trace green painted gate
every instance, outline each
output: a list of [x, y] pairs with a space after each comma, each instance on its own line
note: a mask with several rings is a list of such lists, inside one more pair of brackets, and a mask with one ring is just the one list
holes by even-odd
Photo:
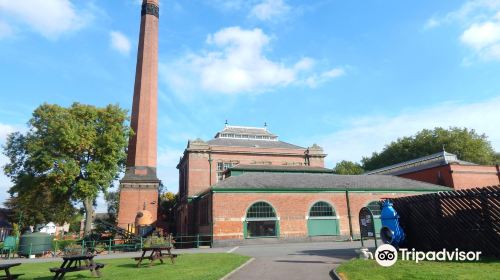
[[382, 227], [381, 219], [380, 216], [374, 216], [374, 222], [375, 232], [378, 238], [379, 236], [380, 238], [380, 231]]
[[334, 218], [327, 219], [323, 218], [320, 219], [316, 218], [309, 218], [307, 222], [308, 224], [308, 232], [309, 236], [326, 236], [339, 235], [339, 228], [338, 219]]

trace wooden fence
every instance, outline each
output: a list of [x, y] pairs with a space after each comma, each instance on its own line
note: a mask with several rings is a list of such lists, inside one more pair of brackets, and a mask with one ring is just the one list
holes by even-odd
[[438, 251], [444, 248], [448, 250], [481, 251], [483, 256], [487, 256], [500, 258], [500, 186], [496, 186], [436, 193], [398, 198], [393, 200], [394, 207], [400, 216], [400, 223], [406, 234], [406, 247], [424, 251]]

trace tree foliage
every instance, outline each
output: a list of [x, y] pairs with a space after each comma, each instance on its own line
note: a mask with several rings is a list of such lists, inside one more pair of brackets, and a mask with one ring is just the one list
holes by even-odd
[[457, 155], [460, 160], [468, 161], [480, 164], [495, 164], [495, 152], [487, 139], [486, 135], [477, 133], [472, 129], [453, 127], [446, 129], [438, 127], [431, 130], [425, 129], [412, 136], [400, 138], [386, 146], [380, 153], [375, 152], [369, 157], [365, 157], [361, 160], [364, 170], [372, 170], [394, 164], [440, 152], [444, 147], [446, 151]]
[[[4, 152], [10, 161], [4, 168], [4, 173], [13, 180], [14, 185], [10, 190], [12, 197], [10, 206], [17, 211], [33, 214], [35, 220], [47, 221], [52, 219], [53, 212], [61, 210], [59, 221], [68, 219], [65, 213], [73, 211], [71, 202], [82, 202], [84, 206], [87, 217], [92, 217], [94, 213], [93, 206], [95, 200], [100, 192], [106, 192], [124, 166], [126, 155], [126, 146], [130, 130], [127, 124], [127, 112], [116, 105], [109, 105], [103, 108], [75, 103], [67, 109], [58, 105], [44, 104], [35, 109], [32, 117], [28, 123], [28, 131], [24, 134], [17, 132], [9, 135], [6, 143]], [[86, 228], [86, 233], [90, 232], [91, 219], [87, 219]], [[36, 212], [30, 209], [33, 205], [37, 207]]]
[[160, 217], [163, 222], [167, 225], [170, 230], [170, 232], [175, 233], [175, 207], [179, 200], [179, 195], [172, 192], [166, 192], [160, 195], [160, 210], [159, 208], [160, 213]]
[[347, 161], [344, 160], [336, 164], [334, 171], [335, 174], [344, 175], [356, 175], [364, 173], [364, 170], [360, 164], [355, 162]]

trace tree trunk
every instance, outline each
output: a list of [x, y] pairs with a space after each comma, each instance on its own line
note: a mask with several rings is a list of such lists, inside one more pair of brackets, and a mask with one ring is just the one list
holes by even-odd
[[93, 220], [94, 212], [93, 207], [93, 203], [92, 199], [88, 198], [84, 199], [83, 203], [86, 215], [85, 223], [84, 228], [84, 236], [88, 236], [91, 232], [91, 229]]

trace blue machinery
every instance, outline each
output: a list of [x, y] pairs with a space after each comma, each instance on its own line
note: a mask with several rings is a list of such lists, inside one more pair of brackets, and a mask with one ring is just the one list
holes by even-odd
[[380, 236], [382, 240], [385, 244], [390, 244], [397, 248], [399, 248], [401, 244], [405, 241], [405, 234], [399, 223], [399, 216], [394, 208], [392, 203], [389, 199], [385, 199], [382, 204], [381, 219], [382, 227], [380, 232]]

